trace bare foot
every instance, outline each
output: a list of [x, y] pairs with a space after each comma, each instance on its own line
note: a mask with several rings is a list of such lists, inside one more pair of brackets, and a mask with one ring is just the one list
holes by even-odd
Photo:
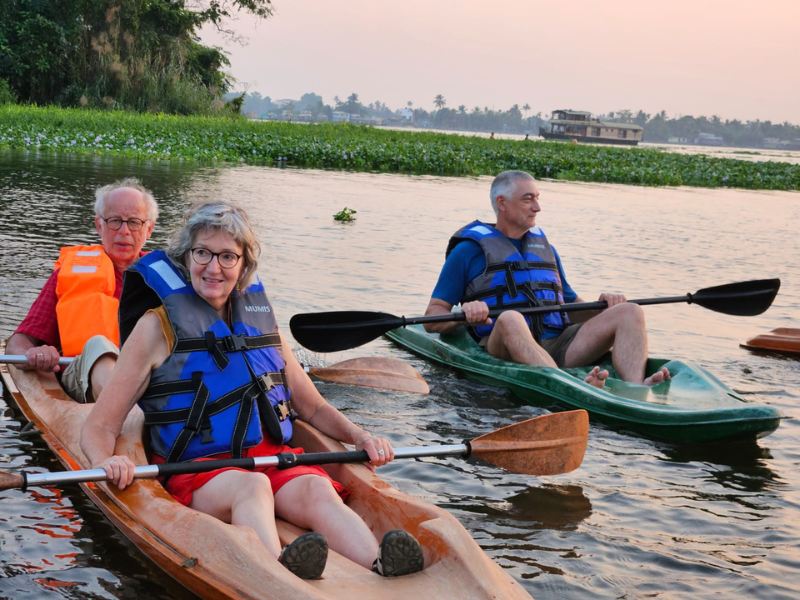
[[643, 381], [643, 384], [650, 386], [667, 381], [671, 378], [671, 376], [666, 366], [661, 369]]
[[605, 382], [609, 375], [609, 372], [606, 370], [601, 371], [599, 367], [597, 366], [590, 371], [584, 379], [584, 382], [588, 383], [588, 384], [598, 388], [604, 388]]

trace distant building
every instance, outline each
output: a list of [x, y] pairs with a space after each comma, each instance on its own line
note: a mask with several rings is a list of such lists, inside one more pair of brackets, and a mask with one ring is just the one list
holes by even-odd
[[701, 133], [694, 139], [694, 144], [698, 145], [711, 146], [724, 146], [724, 140], [722, 137], [707, 133]]
[[397, 109], [396, 113], [398, 116], [404, 119], [409, 122], [413, 122], [414, 114], [414, 110], [408, 107], [406, 108]]
[[348, 113], [340, 111], [333, 111], [331, 121], [334, 122], [350, 122], [350, 116]]
[[297, 116], [296, 120], [299, 122], [312, 122], [314, 119], [313, 115], [309, 112], [307, 111], [303, 111]]

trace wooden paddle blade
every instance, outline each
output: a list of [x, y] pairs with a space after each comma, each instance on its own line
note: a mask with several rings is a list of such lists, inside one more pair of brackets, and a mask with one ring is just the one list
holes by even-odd
[[390, 330], [405, 325], [405, 320], [386, 313], [365, 311], [335, 311], [319, 313], [306, 313], [294, 315], [290, 320], [290, 328], [293, 336], [298, 343], [314, 352], [335, 352], [354, 348], [370, 342]]
[[309, 367], [309, 375], [322, 380], [336, 383], [394, 390], [422, 394], [428, 394], [430, 390], [427, 383], [416, 369], [404, 361], [399, 359], [386, 357], [361, 357], [343, 361], [329, 367]]
[[533, 475], [552, 475], [570, 472], [580, 466], [584, 456], [587, 444], [589, 423], [588, 414], [584, 409], [545, 415], [502, 428], [470, 441], [471, 455], [512, 472]]
[[702, 289], [690, 296], [689, 302], [694, 303], [714, 311], [737, 316], [755, 316], [763, 313], [771, 306], [780, 288], [781, 282], [778, 278], [774, 279], [755, 280], [728, 284]]

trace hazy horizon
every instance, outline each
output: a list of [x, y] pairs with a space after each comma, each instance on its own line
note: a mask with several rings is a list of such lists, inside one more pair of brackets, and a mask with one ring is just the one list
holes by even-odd
[[756, 5], [738, 0], [678, 0], [643, 3], [636, 0], [576, 0], [568, 5], [552, 1], [500, 0], [489, 7], [475, 0], [414, 0], [374, 2], [353, 0], [343, 3], [315, 0], [292, 2], [274, 0], [275, 16], [263, 22], [243, 16], [227, 25], [249, 41], [245, 47], [230, 42], [208, 27], [201, 32], [202, 42], [225, 48], [233, 65], [227, 70], [238, 80], [234, 90], [256, 92], [274, 99], [297, 98], [310, 91], [320, 95], [328, 105], [355, 92], [365, 105], [378, 100], [397, 110], [408, 103], [431, 111], [435, 95], [443, 94], [449, 108], [484, 106], [497, 110], [530, 104], [532, 114], [566, 107], [600, 114], [626, 109], [654, 114], [664, 109], [670, 118], [686, 115], [800, 124], [799, 88], [796, 61], [800, 54], [800, 36], [795, 32], [800, 12], [799, 0], [764, 0]]

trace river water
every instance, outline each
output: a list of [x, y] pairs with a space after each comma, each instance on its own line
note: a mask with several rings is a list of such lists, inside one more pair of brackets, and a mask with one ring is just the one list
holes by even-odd
[[[797, 599], [800, 593], [800, 421], [788, 418], [775, 433], [757, 442], [704, 446], [667, 444], [592, 422], [585, 462], [573, 473], [541, 478], [510, 474], [455, 458], [398, 461], [379, 470], [381, 476], [405, 492], [448, 509], [466, 527], [483, 549], [539, 600], [562, 598], [719, 598]], [[488, 197], [490, 178], [448, 178], [155, 162], [0, 152], [0, 336], [7, 338], [24, 315], [51, 270], [61, 245], [93, 242], [93, 189], [123, 176], [138, 175], [159, 200], [163, 213], [148, 248], [161, 247], [188, 203], [200, 198], [225, 198], [239, 202], [251, 213], [264, 250], [259, 270], [286, 333], [290, 317], [298, 312], [363, 309], [415, 316], [423, 313], [439, 272], [448, 236], [473, 218], [492, 220]], [[711, 371], [737, 392], [797, 416], [800, 399], [800, 361], [741, 349], [738, 342], [776, 327], [800, 327], [800, 267], [795, 223], [800, 222], [800, 193], [680, 188], [651, 188], [541, 181], [541, 224], [561, 254], [570, 284], [588, 301], [604, 291], [623, 292], [630, 298], [679, 295], [716, 284], [778, 276], [784, 284], [772, 308], [759, 317], [737, 318], [682, 304], [645, 307], [652, 355], [692, 360]], [[75, 487], [0, 493], [0, 598], [187, 598], [191, 595], [150, 564]], [[359, 355], [402, 357], [420, 370], [432, 387], [428, 396], [319, 384], [326, 397], [358, 423], [402, 446], [454, 443], [547, 412], [548, 406], [529, 406], [510, 393], [473, 382], [417, 358], [380, 339], [356, 350], [323, 356], [300, 353], [306, 363], [329, 364]], [[20, 436], [19, 415], [0, 400], [0, 469], [59, 468], [42, 440]], [[346, 206], [358, 210], [354, 223], [336, 223], [331, 216]]]

